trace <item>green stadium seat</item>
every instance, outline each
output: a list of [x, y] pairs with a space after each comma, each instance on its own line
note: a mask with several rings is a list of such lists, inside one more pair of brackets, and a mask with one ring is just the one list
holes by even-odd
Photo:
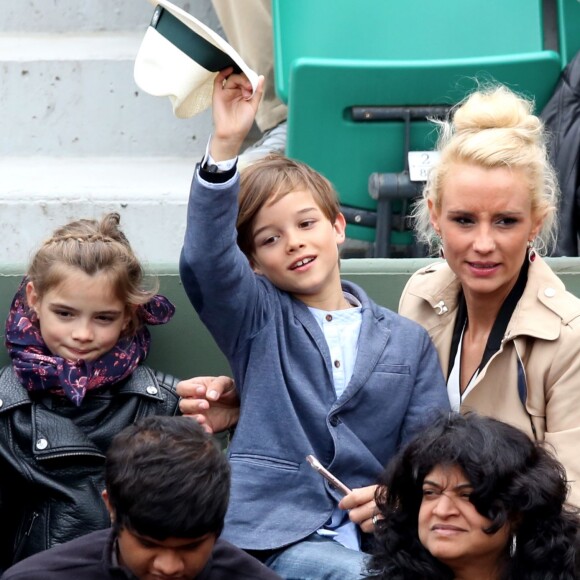
[[558, 24], [560, 48], [560, 52], [562, 56], [562, 66], [565, 67], [580, 49], [580, 0], [558, 0]]
[[[276, 89], [289, 106], [287, 154], [308, 163], [331, 180], [337, 189], [348, 224], [348, 237], [374, 242], [374, 256], [421, 255], [421, 249], [416, 248], [406, 218], [411, 200], [419, 193], [421, 184], [409, 182], [406, 161], [408, 151], [429, 151], [437, 135], [425, 117], [439, 114], [460, 100], [480, 82], [499, 81], [536, 99], [538, 112], [551, 94], [561, 70], [560, 54], [543, 49], [542, 0], [493, 0], [483, 3], [472, 0], [406, 0], [402, 3], [383, 0], [363, 0], [356, 4], [348, 0], [273, 0]], [[374, 174], [372, 185], [369, 195], [369, 177]]]

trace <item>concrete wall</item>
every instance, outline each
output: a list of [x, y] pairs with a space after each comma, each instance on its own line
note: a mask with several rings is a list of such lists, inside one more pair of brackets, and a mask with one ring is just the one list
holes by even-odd
[[[143, 30], [148, 24], [153, 10], [147, 0], [1, 0], [2, 16], [0, 20], [0, 33], [4, 32], [19, 31], [45, 33], [74, 31], [79, 32]], [[178, 5], [216, 30], [220, 31], [219, 24], [212, 7], [210, 0], [174, 0], [174, 4]]]
[[[5, 242], [0, 245], [0, 262], [25, 263], [30, 252], [59, 225], [80, 217], [98, 217], [108, 211], [119, 211], [126, 232], [139, 254], [152, 263], [173, 263], [177, 261], [185, 224], [185, 211], [190, 180], [195, 162], [201, 158], [211, 129], [211, 118], [209, 110], [187, 121], [174, 118], [168, 97], [151, 97], [140, 90], [133, 81], [133, 62], [154, 8], [148, 0], [0, 0], [0, 231]], [[210, 0], [174, 0], [177, 4], [223, 34]]]

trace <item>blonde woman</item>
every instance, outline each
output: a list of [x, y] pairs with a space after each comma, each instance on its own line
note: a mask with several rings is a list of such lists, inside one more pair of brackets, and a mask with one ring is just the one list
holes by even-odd
[[405, 288], [400, 303], [399, 312], [425, 326], [438, 351], [452, 408], [463, 411], [472, 410], [504, 421], [525, 431], [532, 439], [549, 442], [564, 465], [572, 487], [570, 502], [580, 506], [580, 457], [575, 449], [580, 438], [580, 300], [571, 295], [539, 254], [555, 240], [557, 184], [547, 156], [542, 122], [532, 112], [532, 103], [500, 86], [473, 93], [456, 110], [452, 120], [441, 123], [440, 161], [432, 172], [415, 215], [418, 235], [445, 259], [414, 274]]

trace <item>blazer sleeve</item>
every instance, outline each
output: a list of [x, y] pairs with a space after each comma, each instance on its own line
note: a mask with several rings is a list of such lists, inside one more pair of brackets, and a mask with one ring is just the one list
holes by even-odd
[[264, 323], [265, 314], [268, 310], [268, 297], [264, 287], [252, 270], [248, 260], [237, 245], [236, 223], [238, 204], [239, 174], [226, 183], [212, 184], [201, 180], [196, 169], [192, 184], [188, 207], [186, 231], [180, 261], [180, 274], [186, 293], [198, 314], [213, 336], [221, 350], [230, 360], [242, 342], [248, 340]]
[[408, 408], [402, 432], [402, 443], [406, 442], [422, 431], [439, 413], [449, 412], [450, 408], [446, 385], [442, 372], [437, 352], [426, 331], [420, 328], [421, 340], [418, 344], [418, 351], [415, 382], [411, 399]]

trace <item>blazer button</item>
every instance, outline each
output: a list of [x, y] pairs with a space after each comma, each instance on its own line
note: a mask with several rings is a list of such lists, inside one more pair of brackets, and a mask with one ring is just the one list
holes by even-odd
[[339, 425], [340, 421], [338, 415], [335, 415], [331, 417], [329, 421], [331, 426], [335, 427]]

